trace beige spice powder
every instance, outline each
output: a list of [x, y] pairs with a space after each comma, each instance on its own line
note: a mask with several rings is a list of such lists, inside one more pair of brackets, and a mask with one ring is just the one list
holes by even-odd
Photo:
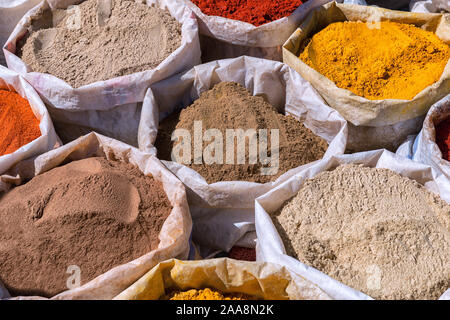
[[321, 173], [314, 178], [306, 181], [295, 197], [285, 203], [284, 207], [271, 216], [281, 236], [288, 254], [355, 289], [359, 290], [376, 299], [438, 299], [450, 286], [450, 206], [438, 197], [429, 192], [421, 185], [390, 170], [364, 167], [356, 165], [342, 165], [331, 171]]
[[153, 69], [157, 66], [182, 44], [181, 25], [165, 10], [128, 0], [110, 0], [104, 1], [88, 0], [73, 8], [65, 10], [43, 10], [32, 19], [32, 32], [25, 40], [24, 46], [19, 45], [18, 55], [31, 67], [32, 71], [51, 74], [65, 81], [75, 88], [88, 84], [130, 74]]

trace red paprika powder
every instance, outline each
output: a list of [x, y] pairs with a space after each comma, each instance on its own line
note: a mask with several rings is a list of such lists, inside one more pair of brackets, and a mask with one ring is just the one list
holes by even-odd
[[225, 0], [190, 0], [200, 8], [202, 12], [208, 15], [225, 17], [226, 18], [243, 21], [258, 26], [271, 22], [290, 15], [305, 1], [297, 0]]
[[28, 101], [15, 92], [8, 91], [0, 89], [0, 156], [12, 153], [21, 147], [38, 138], [41, 134], [39, 126], [39, 121], [35, 116]]
[[438, 145], [442, 153], [445, 160], [450, 161], [450, 117], [447, 117], [446, 119], [441, 122], [435, 127], [436, 131], [436, 142]]
[[252, 261], [256, 261], [256, 252], [254, 248], [248, 248], [236, 246], [234, 246], [230, 251], [228, 255], [229, 258], [237, 260]]

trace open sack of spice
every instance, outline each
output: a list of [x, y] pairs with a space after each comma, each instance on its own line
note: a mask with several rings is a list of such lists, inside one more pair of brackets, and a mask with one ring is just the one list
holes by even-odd
[[283, 60], [309, 81], [331, 107], [336, 109], [349, 123], [348, 149], [354, 151], [363, 151], [371, 149], [385, 148], [395, 151], [408, 135], [418, 133], [426, 113], [433, 104], [447, 95], [450, 89], [450, 20], [441, 14], [413, 13], [389, 10], [376, 7], [340, 4], [333, 2], [313, 10], [307, 18], [283, 46]]
[[407, 141], [400, 146], [396, 153], [398, 155], [407, 157], [415, 161], [429, 165], [434, 168], [437, 174], [436, 182], [444, 199], [450, 203], [450, 186], [449, 182], [450, 178], [450, 94], [438, 102], [431, 107], [427, 115], [423, 124], [423, 128], [417, 136], [412, 136], [408, 137]]
[[200, 63], [200, 50], [197, 21], [191, 10], [184, 6], [180, 6], [177, 0], [149, 0], [145, 4], [130, 0], [81, 1], [77, 0], [46, 0], [26, 14], [16, 27], [5, 45], [4, 51], [8, 67], [24, 75], [26, 79], [38, 92], [47, 104], [51, 115], [61, 139], [66, 142], [93, 131], [118, 139], [137, 147], [137, 134], [142, 106], [147, 89], [150, 84], [192, 67]]
[[239, 1], [233, 0], [224, 1], [220, 0], [206, 1], [202, 0], [180, 0], [194, 11], [198, 19], [203, 62], [227, 58], [233, 58], [245, 55], [281, 61], [282, 57], [281, 47], [312, 8], [322, 5], [331, 0], [284, 0], [280, 1], [264, 0]]
[[111, 299], [136, 281], [160, 262], [172, 258], [187, 259], [189, 252], [189, 239], [192, 225], [184, 185], [153, 156], [123, 143], [95, 133], [91, 133], [57, 149], [41, 155], [32, 161], [25, 161], [17, 165], [17, 169], [24, 182], [0, 197], [0, 279], [13, 297], [37, 296], [55, 299]]
[[[41, 0], [8, 0], [6, 1], [0, 1], [0, 21], [2, 22], [0, 26], [0, 48], [2, 48], [16, 25], [25, 13], [29, 11], [32, 7], [36, 6]], [[0, 65], [6, 65], [6, 63], [3, 52], [0, 50]]]
[[247, 57], [222, 60], [197, 66], [191, 70], [155, 84], [149, 90], [149, 99], [151, 106], [148, 114], [143, 112], [141, 122], [142, 132], [151, 132], [151, 144], [140, 143], [147, 138], [139, 136], [139, 147], [146, 151], [157, 152], [158, 158], [186, 185], [191, 214], [194, 222], [193, 239], [200, 246], [228, 252], [234, 244], [248, 232], [254, 232], [254, 199], [287, 179], [302, 168], [321, 158], [344, 153], [347, 136], [346, 121], [334, 110], [328, 107], [307, 81], [286, 65], [279, 62]]
[[[60, 144], [47, 109], [39, 96], [33, 88], [17, 73], [0, 66], [0, 116], [1, 120], [0, 135], [0, 174], [3, 174], [14, 165], [22, 160], [47, 152]], [[8, 189], [8, 185], [0, 181], [0, 191]]]
[[194, 261], [182, 261], [173, 259], [160, 263], [126, 290], [114, 298], [120, 300], [207, 300], [326, 300], [330, 298], [321, 290], [317, 286], [277, 264], [239, 261], [225, 258]]
[[257, 260], [279, 263], [314, 283], [334, 299], [439, 299], [450, 286], [450, 204], [441, 198], [445, 196], [436, 185], [434, 168], [398, 156], [384, 149], [365, 152], [338, 156], [323, 160], [297, 174], [289, 180], [256, 200], [255, 221], [258, 239], [257, 250]]

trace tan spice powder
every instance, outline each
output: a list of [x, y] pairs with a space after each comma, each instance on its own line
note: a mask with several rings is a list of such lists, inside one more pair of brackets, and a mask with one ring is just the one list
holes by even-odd
[[332, 171], [324, 172], [306, 181], [295, 197], [288, 201], [281, 210], [273, 214], [273, 220], [282, 238], [288, 254], [355, 289], [359, 290], [377, 299], [436, 299], [450, 287], [450, 206], [438, 197], [427, 191], [422, 185], [386, 169], [377, 169], [351, 165], [342, 165]]
[[[65, 10], [43, 11], [32, 20], [32, 32], [18, 54], [31, 68], [35, 72], [48, 73], [66, 81], [75, 88], [88, 84], [155, 68], [174, 51], [181, 45], [181, 25], [167, 11], [130, 0], [114, 0], [106, 1], [86, 0], [75, 8]], [[73, 24], [77, 17], [81, 18], [79, 25]], [[76, 9], [80, 12], [78, 17]]]
[[[171, 142], [171, 135], [175, 129], [187, 129], [194, 137], [194, 121], [201, 121], [203, 132], [209, 129], [218, 129], [222, 134], [225, 140], [227, 129], [268, 129], [268, 148], [270, 152], [271, 142], [270, 129], [279, 129], [279, 164], [278, 173], [271, 175], [262, 175], [260, 170], [264, 165], [259, 161], [255, 164], [249, 164], [249, 148], [248, 137], [246, 141], [246, 157], [245, 164], [205, 164], [204, 160], [202, 164], [188, 164], [188, 166], [196, 171], [204, 177], [208, 183], [220, 181], [248, 181], [262, 183], [273, 181], [288, 170], [314, 161], [322, 158], [328, 147], [327, 142], [313, 132], [292, 116], [286, 116], [280, 113], [261, 96], [253, 96], [242, 85], [232, 82], [223, 82], [215, 85], [212, 89], [202, 93], [200, 97], [191, 105], [179, 112], [172, 115], [160, 122], [157, 139], [155, 145], [158, 151], [158, 157], [165, 160], [171, 160], [171, 153], [173, 148], [178, 142]], [[224, 163], [226, 152], [226, 141], [223, 145]], [[234, 155], [236, 160], [237, 143], [235, 143]], [[193, 142], [191, 155], [194, 155], [194, 144]], [[204, 148], [211, 143], [204, 142]]]

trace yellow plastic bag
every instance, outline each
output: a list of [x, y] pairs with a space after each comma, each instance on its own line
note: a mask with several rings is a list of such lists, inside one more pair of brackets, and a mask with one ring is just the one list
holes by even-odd
[[183, 290], [209, 288], [226, 293], [242, 293], [262, 299], [273, 300], [292, 300], [315, 299], [328, 300], [329, 296], [312, 283], [280, 266], [272, 263], [248, 262], [225, 258], [194, 261], [182, 261], [173, 259], [160, 263], [130, 287], [114, 298], [118, 300], [158, 300], [170, 290]]

